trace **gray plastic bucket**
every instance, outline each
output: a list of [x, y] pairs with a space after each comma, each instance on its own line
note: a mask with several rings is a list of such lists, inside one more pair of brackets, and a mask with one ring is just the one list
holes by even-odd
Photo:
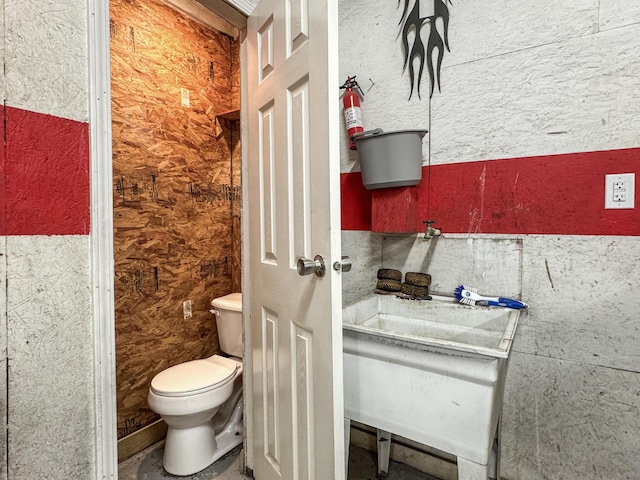
[[405, 130], [390, 132], [384, 132], [379, 129], [358, 133], [352, 137], [356, 145], [360, 161], [363, 184], [368, 190], [392, 187], [409, 186], [417, 185], [422, 177], [422, 139], [428, 130]]

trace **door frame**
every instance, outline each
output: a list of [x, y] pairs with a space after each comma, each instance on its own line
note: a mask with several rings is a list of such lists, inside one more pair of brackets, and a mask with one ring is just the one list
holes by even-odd
[[90, 232], [92, 283], [92, 317], [94, 357], [94, 399], [95, 479], [116, 479], [118, 474], [117, 451], [117, 426], [115, 352], [115, 322], [113, 232], [111, 97], [109, 7], [109, 0], [89, 0], [88, 5], [89, 119], [90, 153], [91, 224]]
[[[110, 45], [110, 31], [109, 0], [89, 0], [87, 11], [88, 65], [90, 160], [90, 227], [91, 262], [93, 359], [94, 384], [93, 393], [94, 412], [93, 425], [95, 448], [94, 462], [96, 479], [118, 479], [116, 380], [115, 356], [114, 243], [113, 239], [112, 152]], [[246, 15], [250, 14], [254, 3], [249, 0], [224, 0]], [[245, 58], [246, 43], [241, 43], [241, 64]], [[251, 458], [247, 463], [251, 466]]]

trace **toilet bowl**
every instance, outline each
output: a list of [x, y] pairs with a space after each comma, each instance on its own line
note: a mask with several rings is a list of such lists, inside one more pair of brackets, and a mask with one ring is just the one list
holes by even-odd
[[[189, 475], [199, 472], [243, 442], [242, 403], [242, 359], [235, 357], [225, 357], [221, 355], [214, 355], [208, 358], [190, 361], [173, 366], [157, 374], [152, 380], [148, 395], [148, 406], [161, 416], [168, 426], [164, 450], [163, 465], [168, 473], [181, 476]], [[222, 338], [222, 330], [230, 330], [240, 339], [233, 339], [234, 353], [242, 353], [241, 332], [241, 294], [231, 294], [212, 301], [217, 319], [219, 334]], [[228, 323], [233, 324], [233, 329], [224, 328], [225, 318]]]

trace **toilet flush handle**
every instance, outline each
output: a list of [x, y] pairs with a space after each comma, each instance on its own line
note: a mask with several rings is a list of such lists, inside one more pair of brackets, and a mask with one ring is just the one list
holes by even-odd
[[216, 309], [212, 309], [208, 311], [210, 312], [210, 313], [217, 316], [220, 316], [220, 311]]

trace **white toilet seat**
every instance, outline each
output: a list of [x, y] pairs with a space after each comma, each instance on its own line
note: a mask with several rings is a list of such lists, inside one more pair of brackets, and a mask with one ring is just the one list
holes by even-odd
[[206, 359], [201, 359], [182, 363], [171, 367], [157, 374], [152, 380], [150, 390], [156, 395], [164, 397], [185, 397], [202, 394], [221, 387], [234, 379], [240, 366], [238, 362], [218, 355], [215, 355]]

